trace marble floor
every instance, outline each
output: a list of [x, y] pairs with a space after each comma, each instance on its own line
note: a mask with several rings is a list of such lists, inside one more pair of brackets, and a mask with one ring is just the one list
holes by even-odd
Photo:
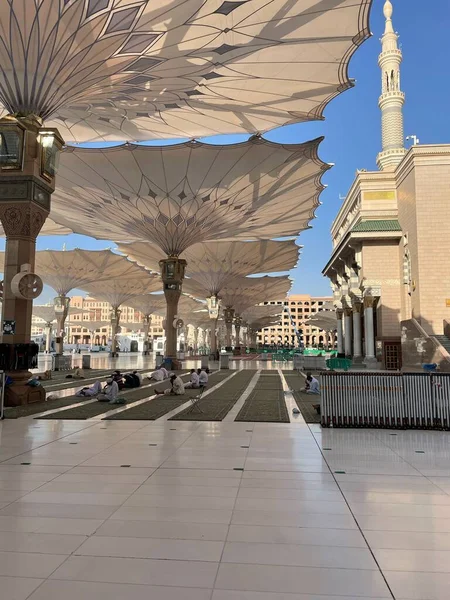
[[381, 430], [325, 430], [305, 424], [301, 418], [291, 424], [209, 423], [154, 421], [40, 421], [27, 418], [0, 422], [0, 600], [364, 600], [449, 600], [450, 594], [450, 446], [448, 433]]

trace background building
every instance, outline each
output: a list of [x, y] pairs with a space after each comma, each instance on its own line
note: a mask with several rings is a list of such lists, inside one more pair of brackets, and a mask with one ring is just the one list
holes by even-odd
[[263, 329], [258, 334], [258, 343], [263, 344], [273, 344], [298, 345], [296, 330], [301, 334], [303, 343], [307, 347], [319, 346], [320, 344], [327, 345], [332, 345], [334, 340], [332, 335], [312, 325], [305, 323], [314, 313], [321, 311], [323, 306], [328, 302], [332, 301], [332, 297], [314, 297], [306, 294], [304, 295], [291, 295], [283, 300], [276, 300], [262, 303], [265, 305], [278, 305], [283, 312], [280, 323]]
[[[111, 326], [108, 324], [92, 333], [87, 326], [83, 326], [83, 322], [104, 321], [109, 323], [111, 312], [111, 305], [107, 302], [97, 300], [91, 297], [71, 296], [71, 307], [81, 308], [89, 312], [82, 314], [71, 315], [65, 339], [65, 343], [70, 344], [80, 344], [107, 345], [111, 339]], [[123, 306], [121, 315], [120, 324], [125, 332], [127, 324], [133, 324], [138, 325], [143, 323], [143, 315], [138, 311], [130, 307]], [[163, 316], [152, 315], [152, 321], [149, 336], [151, 340], [164, 336], [164, 331], [162, 326]], [[33, 319], [32, 336], [39, 336], [44, 334], [45, 323]]]
[[400, 69], [402, 53], [398, 46], [398, 36], [392, 25], [392, 3], [387, 1], [384, 8], [386, 24], [379, 61], [382, 79], [382, 93], [378, 102], [382, 113], [382, 149], [377, 158], [379, 172], [358, 171], [354, 182], [332, 226], [333, 253], [323, 272], [331, 280], [338, 319], [338, 345], [340, 352], [373, 366], [380, 364], [385, 368], [418, 367], [427, 362], [438, 362], [443, 370], [450, 370], [450, 340], [443, 334], [450, 332], [450, 279], [448, 275], [448, 257], [450, 253], [450, 145], [421, 145], [414, 135], [414, 145], [407, 151], [404, 146], [403, 119], [402, 109], [405, 98], [400, 86]]

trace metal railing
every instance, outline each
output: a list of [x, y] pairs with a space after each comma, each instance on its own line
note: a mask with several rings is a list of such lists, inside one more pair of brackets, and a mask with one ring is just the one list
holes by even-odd
[[450, 429], [450, 374], [442, 373], [396, 373], [388, 372], [366, 373], [347, 373], [327, 372], [321, 374], [321, 421], [323, 427], [363, 427], [417, 429]]

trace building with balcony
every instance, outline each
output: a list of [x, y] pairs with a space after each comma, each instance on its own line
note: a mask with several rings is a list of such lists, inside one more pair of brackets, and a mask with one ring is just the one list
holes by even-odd
[[279, 306], [282, 313], [280, 323], [263, 329], [258, 334], [257, 340], [259, 344], [269, 344], [298, 345], [298, 334], [300, 334], [302, 342], [305, 347], [334, 347], [335, 341], [334, 332], [328, 332], [306, 322], [312, 315], [322, 310], [324, 305], [332, 301], [332, 297], [312, 297], [309, 295], [306, 294], [302, 295], [289, 295], [285, 300], [275, 300], [262, 303], [265, 305], [270, 305]]

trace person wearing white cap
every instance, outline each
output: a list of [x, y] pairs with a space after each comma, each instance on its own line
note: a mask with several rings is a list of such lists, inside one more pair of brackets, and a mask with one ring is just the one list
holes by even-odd
[[101, 394], [99, 394], [97, 398], [99, 402], [113, 402], [117, 399], [119, 392], [119, 388], [117, 382], [110, 378], [106, 379], [106, 385]]
[[185, 387], [183, 382], [180, 377], [171, 372], [170, 379], [171, 387], [164, 390], [155, 390], [156, 395], [183, 395], [185, 392]]

